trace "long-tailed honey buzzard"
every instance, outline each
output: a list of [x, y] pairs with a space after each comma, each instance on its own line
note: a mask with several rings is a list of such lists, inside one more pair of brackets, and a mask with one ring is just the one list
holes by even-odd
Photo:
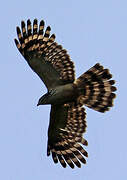
[[36, 18], [33, 23], [33, 27], [32, 29], [31, 21], [27, 19], [27, 29], [24, 21], [21, 22], [21, 31], [18, 26], [17, 29], [18, 40], [15, 39], [16, 46], [34, 72], [36, 72], [46, 86], [49, 91], [38, 100], [38, 105], [51, 104], [50, 121], [48, 132], [48, 136], [47, 155], [53, 154], [51, 155], [55, 163], [60, 162], [63, 167], [66, 167], [66, 162], [73, 169], [75, 164], [77, 167], [81, 167], [81, 162], [85, 164], [86, 162], [85, 157], [89, 157], [88, 156], [87, 152], [83, 149], [82, 145], [88, 146], [87, 140], [83, 138], [83, 134], [86, 130], [86, 115], [84, 105], [102, 113], [109, 110], [109, 108], [113, 106], [113, 99], [115, 98], [115, 94], [113, 93], [117, 89], [112, 85], [116, 82], [114, 80], [110, 80], [112, 77], [108, 69], [104, 69], [104, 67], [98, 63], [91, 68], [79, 77], [80, 78], [75, 79], [75, 75], [74, 64], [67, 53], [68, 52], [55, 42], [55, 36], [53, 33], [50, 37], [50, 33], [51, 29], [49, 25], [44, 32], [44, 21], [41, 19], [39, 27]]

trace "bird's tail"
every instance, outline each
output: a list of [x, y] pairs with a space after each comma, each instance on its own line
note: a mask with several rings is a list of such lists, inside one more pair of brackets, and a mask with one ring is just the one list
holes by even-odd
[[112, 77], [108, 69], [103, 69], [105, 68], [98, 63], [96, 64], [86, 72], [83, 74], [74, 82], [79, 90], [79, 95], [78, 100], [77, 98], [78, 103], [86, 105], [88, 107], [100, 112], [104, 112], [109, 110], [109, 108], [113, 106], [113, 99], [117, 96], [112, 92], [116, 91], [116, 87], [112, 85], [116, 82], [114, 80], [110, 80]]

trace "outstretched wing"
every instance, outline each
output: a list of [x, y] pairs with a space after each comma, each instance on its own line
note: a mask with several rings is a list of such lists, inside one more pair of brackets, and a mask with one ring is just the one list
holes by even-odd
[[80, 144], [84, 145], [88, 145], [87, 141], [83, 138], [83, 134], [86, 130], [87, 125], [86, 124], [86, 119], [85, 121], [86, 116], [85, 109], [79, 105], [77, 105], [73, 103], [69, 104], [59, 105], [53, 105], [51, 106], [50, 119], [50, 123], [48, 133], [48, 144], [47, 153], [48, 157], [52, 152], [52, 157], [55, 163], [60, 162], [63, 167], [66, 167], [66, 163], [72, 168], [74, 168], [74, 163], [77, 167], [81, 167], [81, 162], [85, 164], [86, 162], [85, 157], [89, 157], [87, 153]]
[[27, 29], [24, 21], [21, 22], [21, 31], [19, 27], [17, 27], [17, 31], [18, 41], [16, 38], [15, 41], [16, 45], [21, 54], [22, 54], [32, 69], [37, 73], [48, 89], [50, 89], [59, 85], [63, 85], [68, 83], [72, 83], [75, 79], [74, 65], [69, 56], [66, 50], [62, 48], [62, 46], [53, 41], [55, 41], [55, 36], [53, 33], [50, 37], [50, 33], [51, 29], [50, 26], [47, 27], [44, 34], [44, 20], [40, 21], [40, 24], [38, 28], [38, 23], [36, 19], [35, 19], [33, 23], [33, 29], [32, 31], [31, 21], [27, 19]]

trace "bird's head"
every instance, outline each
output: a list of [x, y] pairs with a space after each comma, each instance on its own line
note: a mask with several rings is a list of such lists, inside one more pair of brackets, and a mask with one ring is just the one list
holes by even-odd
[[52, 99], [54, 92], [55, 91], [51, 90], [49, 91], [40, 98], [38, 102], [37, 106], [42, 105], [48, 104], [52, 104]]
[[48, 93], [47, 93], [41, 97], [38, 102], [37, 106], [47, 104], [48, 97]]

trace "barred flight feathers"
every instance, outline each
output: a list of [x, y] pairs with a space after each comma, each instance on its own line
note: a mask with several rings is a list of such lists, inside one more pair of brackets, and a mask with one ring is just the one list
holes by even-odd
[[112, 76], [108, 69], [104, 69], [104, 67], [98, 63], [96, 64], [77, 79], [75, 79], [75, 75], [74, 64], [71, 60], [66, 50], [60, 45], [55, 42], [55, 34], [50, 35], [51, 29], [49, 25], [44, 31], [45, 24], [43, 20], [40, 21], [39, 26], [36, 18], [33, 22], [33, 25], [29, 19], [27, 19], [27, 26], [23, 20], [21, 23], [21, 29], [17, 26], [17, 34], [19, 40], [15, 39], [15, 43], [18, 49], [34, 72], [39, 76], [46, 86], [48, 91], [39, 100], [37, 105], [51, 104], [50, 121], [48, 131], [48, 135], [47, 156], [51, 155], [54, 163], [60, 163], [64, 168], [68, 165], [73, 169], [76, 165], [79, 169], [81, 167], [81, 163], [85, 164], [88, 154], [83, 147], [88, 145], [87, 139], [83, 138], [83, 133], [85, 133], [87, 125], [86, 122], [86, 113], [83, 105], [87, 105], [86, 106], [100, 112], [104, 112], [109, 110], [109, 108], [113, 106], [113, 101], [116, 95], [115, 96], [116, 87], [114, 86], [115, 82], [114, 80], [111, 80]]
[[47, 155], [50, 155], [50, 151], [52, 153], [52, 157], [55, 163], [60, 162], [63, 167], [67, 167], [66, 166], [67, 163], [73, 169], [75, 164], [77, 167], [81, 167], [81, 162], [85, 164], [86, 162], [85, 157], [89, 157], [87, 153], [80, 144], [87, 146], [88, 142], [83, 138], [83, 134], [86, 130], [87, 125], [86, 124], [86, 116], [85, 109], [79, 105], [75, 105], [74, 103], [68, 103], [70, 104], [65, 104], [60, 106], [56, 105], [57, 106], [52, 105], [51, 109], [50, 118], [50, 123], [48, 133], [48, 142]]
[[114, 86], [115, 82], [114, 80], [110, 80], [112, 77], [108, 69], [103, 69], [105, 68], [98, 63], [96, 64], [86, 72], [83, 74], [74, 82], [80, 90], [81, 91], [83, 92], [81, 94], [78, 98], [77, 102], [83, 105], [83, 104], [95, 110], [100, 112], [104, 112], [109, 110], [109, 108], [113, 106], [113, 101], [116, 96], [114, 93], [115, 90], [116, 92], [116, 87]]
[[[21, 31], [19, 27], [17, 27], [17, 33], [18, 39], [19, 40], [15, 39], [15, 43], [18, 49], [27, 61], [30, 66], [39, 76], [43, 81], [48, 89], [50, 89], [57, 85], [67, 84], [68, 83], [72, 83], [75, 79], [74, 63], [71, 60], [66, 50], [62, 48], [62, 46], [57, 44], [55, 41], [55, 36], [53, 33], [50, 37], [50, 33], [51, 29], [50, 26], [47, 27], [44, 34], [44, 23], [43, 19], [40, 23], [39, 28], [37, 19], [34, 19], [33, 24], [33, 31], [32, 28], [31, 21], [27, 19], [27, 29], [24, 21], [21, 22]], [[46, 71], [43, 73], [42, 75], [42, 71]], [[47, 79], [48, 75], [50, 78]]]

